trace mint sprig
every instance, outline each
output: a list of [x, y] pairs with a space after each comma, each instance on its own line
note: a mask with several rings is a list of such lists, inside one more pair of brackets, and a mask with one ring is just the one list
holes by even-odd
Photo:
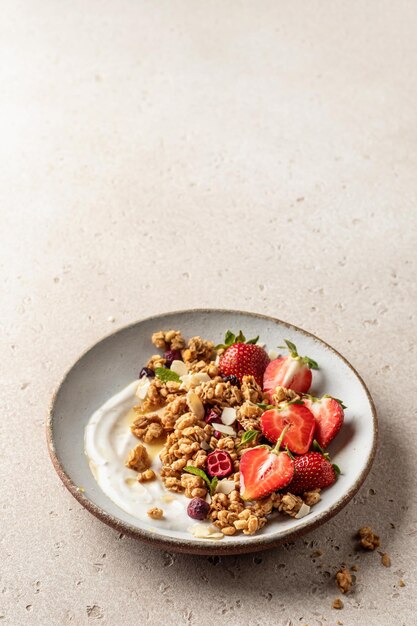
[[260, 431], [256, 430], [249, 430], [244, 433], [242, 437], [241, 441], [238, 447], [239, 448], [244, 445], [254, 440], [260, 433]]
[[256, 344], [259, 339], [259, 336], [256, 337], [247, 341], [244, 335], [240, 329], [238, 335], [235, 335], [232, 331], [228, 330], [225, 335], [224, 343], [215, 346], [215, 351], [221, 348], [225, 349], [236, 343]]
[[183, 471], [198, 476], [203, 479], [206, 483], [209, 489], [210, 495], [213, 495], [218, 483], [218, 479], [215, 475], [211, 480], [203, 469], [197, 468], [193, 466], [186, 466]]
[[157, 367], [159, 368], [155, 368], [155, 374], [161, 381], [166, 382], [171, 381], [180, 382], [180, 378], [178, 374], [175, 372], [169, 369], [161, 367]]

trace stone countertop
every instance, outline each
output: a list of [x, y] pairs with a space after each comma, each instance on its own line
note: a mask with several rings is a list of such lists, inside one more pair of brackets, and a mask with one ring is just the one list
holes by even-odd
[[[203, 626], [213, 624], [411, 626], [416, 615], [417, 507], [414, 450], [417, 440], [416, 411], [417, 237], [416, 4], [405, 2], [240, 2], [97, 0], [67, 2], [6, 0], [1, 9], [1, 241], [0, 245], [2, 422], [0, 427], [1, 511], [0, 623], [14, 625]], [[336, 518], [298, 541], [265, 553], [218, 559], [165, 553], [117, 534], [81, 508], [60, 483], [47, 456], [43, 426], [52, 390], [80, 352], [107, 333], [138, 318], [173, 309], [204, 306], [239, 308], [273, 315], [314, 332], [342, 352], [362, 374], [376, 402], [380, 423], [379, 449], [373, 469], [361, 491]], [[391, 556], [392, 567], [384, 568], [379, 553], [356, 553], [353, 533], [367, 523], [381, 535], [383, 550]], [[333, 576], [342, 563], [359, 565], [356, 584], [340, 611], [330, 608], [338, 595]]]

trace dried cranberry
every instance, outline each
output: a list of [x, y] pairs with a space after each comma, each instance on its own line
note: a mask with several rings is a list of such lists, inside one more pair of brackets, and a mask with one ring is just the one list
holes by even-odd
[[230, 382], [232, 386], [233, 385], [239, 387], [240, 387], [240, 382], [237, 376], [233, 375], [230, 375], [223, 378], [224, 382]]
[[224, 450], [217, 449], [212, 452], [207, 456], [206, 463], [206, 471], [211, 477], [215, 476], [219, 478], [223, 478], [229, 476], [233, 471], [233, 462], [231, 457], [229, 453]]
[[210, 408], [206, 413], [205, 420], [206, 423], [211, 424], [216, 423], [220, 423], [221, 421], [219, 413], [214, 409]]
[[173, 361], [176, 360], [182, 360], [180, 351], [178, 350], [169, 350], [164, 353], [164, 357], [163, 357], [166, 361], [165, 365], [168, 369], [171, 366]]
[[204, 520], [207, 516], [210, 507], [208, 503], [201, 498], [197, 497], [192, 499], [188, 505], [187, 510], [187, 514], [192, 518], [198, 520]]
[[155, 376], [155, 371], [147, 367], [143, 367], [140, 372], [139, 374], [139, 378], [146, 376], [150, 378], [156, 377]]

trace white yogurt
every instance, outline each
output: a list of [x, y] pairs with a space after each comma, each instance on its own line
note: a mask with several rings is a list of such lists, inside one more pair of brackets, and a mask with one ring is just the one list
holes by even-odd
[[[136, 379], [124, 389], [105, 402], [91, 417], [85, 429], [85, 450], [92, 473], [103, 492], [122, 509], [142, 522], [159, 528], [178, 530], [187, 530], [191, 521], [186, 512], [188, 501], [184, 495], [168, 492], [159, 477], [161, 462], [158, 455], [162, 446], [146, 445], [152, 461], [152, 468], [158, 476], [156, 480], [141, 484], [137, 480], [137, 472], [127, 468], [124, 464], [130, 450], [140, 442], [130, 431], [130, 425], [136, 417], [131, 407], [138, 404], [138, 398], [134, 395], [139, 384]], [[151, 520], [146, 512], [153, 507], [158, 507], [164, 510], [164, 518], [160, 520]]]

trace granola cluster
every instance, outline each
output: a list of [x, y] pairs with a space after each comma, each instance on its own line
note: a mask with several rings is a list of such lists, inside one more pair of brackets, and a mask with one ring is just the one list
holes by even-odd
[[[260, 530], [267, 522], [268, 516], [275, 511], [296, 517], [303, 506], [311, 507], [320, 500], [320, 489], [305, 493], [302, 497], [287, 493], [274, 493], [267, 497], [253, 502], [246, 502], [240, 497], [239, 473], [240, 459], [248, 448], [258, 445], [261, 440], [260, 418], [264, 410], [259, 404], [268, 403], [268, 399], [253, 376], [244, 376], [240, 385], [232, 380], [225, 380], [220, 376], [217, 360], [223, 349], [216, 350], [213, 343], [196, 336], [186, 341], [178, 330], [158, 331], [152, 335], [152, 341], [156, 348], [165, 351], [175, 351], [185, 365], [188, 374], [176, 380], [163, 380], [155, 376], [150, 379], [145, 398], [135, 407], [136, 417], [131, 426], [132, 434], [146, 444], [162, 442], [160, 478], [167, 490], [182, 494], [189, 498], [203, 498], [209, 503], [208, 520], [225, 535], [234, 535], [240, 532], [247, 535], [252, 535]], [[211, 494], [208, 483], [199, 475], [195, 475], [184, 468], [205, 469], [208, 454], [216, 450], [227, 451], [232, 463], [232, 473], [227, 477], [228, 491], [214, 490]], [[138, 444], [129, 454], [126, 466], [138, 472], [138, 482], [154, 480], [156, 476], [144, 445]], [[216, 430], [216, 424], [206, 422], [204, 418], [210, 410], [219, 414], [228, 407], [236, 410], [235, 436]], [[160, 354], [155, 354], [148, 360], [147, 367], [153, 372], [167, 363], [167, 359]], [[292, 400], [298, 397], [293, 391], [278, 387], [275, 392], [275, 401]], [[151, 509], [147, 514], [154, 519], [162, 519], [161, 509]], [[251, 437], [242, 439], [249, 430]]]

